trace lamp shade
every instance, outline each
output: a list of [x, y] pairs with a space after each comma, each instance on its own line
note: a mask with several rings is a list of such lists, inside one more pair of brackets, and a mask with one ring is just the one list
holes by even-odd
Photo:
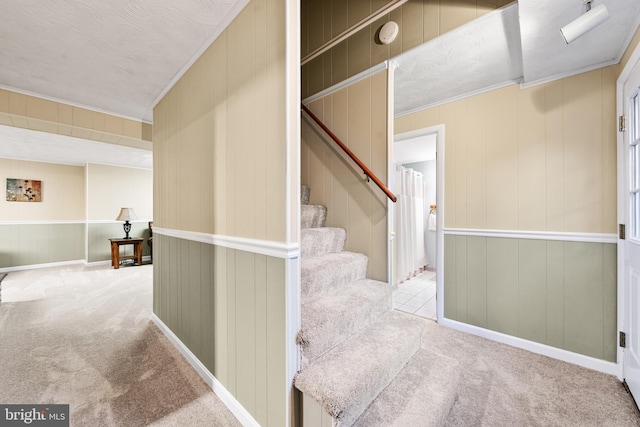
[[124, 221], [137, 220], [138, 218], [133, 209], [131, 208], [121, 208], [120, 212], [117, 218], [115, 219], [118, 221]]

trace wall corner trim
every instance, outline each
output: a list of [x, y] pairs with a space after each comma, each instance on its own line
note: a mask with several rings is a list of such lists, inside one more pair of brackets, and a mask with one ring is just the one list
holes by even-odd
[[260, 425], [249, 413], [235, 398], [215, 377], [168, 327], [156, 314], [152, 314], [151, 319], [161, 331], [182, 354], [214, 392], [241, 423], [244, 426], [251, 426], [260, 427]]
[[199, 232], [179, 230], [163, 228], [154, 226], [154, 234], [155, 234], [219, 246], [237, 250], [279, 258], [286, 259], [290, 259], [299, 258], [300, 254], [299, 243], [289, 244], [279, 242], [212, 234]]
[[622, 364], [618, 363], [610, 362], [562, 349], [505, 334], [446, 318], [439, 322], [440, 325], [505, 344], [576, 365], [604, 373], [622, 378]]

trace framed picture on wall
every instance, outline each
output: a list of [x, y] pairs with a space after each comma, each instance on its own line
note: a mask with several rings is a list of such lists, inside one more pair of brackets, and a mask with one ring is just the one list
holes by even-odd
[[7, 178], [6, 183], [6, 201], [27, 202], [41, 202], [41, 181], [37, 180]]

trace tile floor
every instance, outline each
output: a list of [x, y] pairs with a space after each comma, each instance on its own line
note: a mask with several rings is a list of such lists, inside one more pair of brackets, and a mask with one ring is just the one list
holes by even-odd
[[425, 318], [436, 319], [436, 275], [435, 271], [426, 271], [398, 285], [398, 289], [393, 292], [393, 308], [402, 311], [415, 314]]

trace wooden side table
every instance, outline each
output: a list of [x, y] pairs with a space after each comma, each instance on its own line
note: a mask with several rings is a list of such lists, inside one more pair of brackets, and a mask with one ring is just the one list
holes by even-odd
[[[120, 238], [118, 239], [108, 239], [111, 243], [111, 259], [112, 265], [115, 269], [119, 269], [120, 260], [133, 259], [137, 261], [137, 265], [141, 265], [142, 255], [142, 244], [145, 238], [130, 238], [128, 239]], [[120, 246], [124, 245], [133, 245], [134, 249], [134, 255], [120, 257]]]

